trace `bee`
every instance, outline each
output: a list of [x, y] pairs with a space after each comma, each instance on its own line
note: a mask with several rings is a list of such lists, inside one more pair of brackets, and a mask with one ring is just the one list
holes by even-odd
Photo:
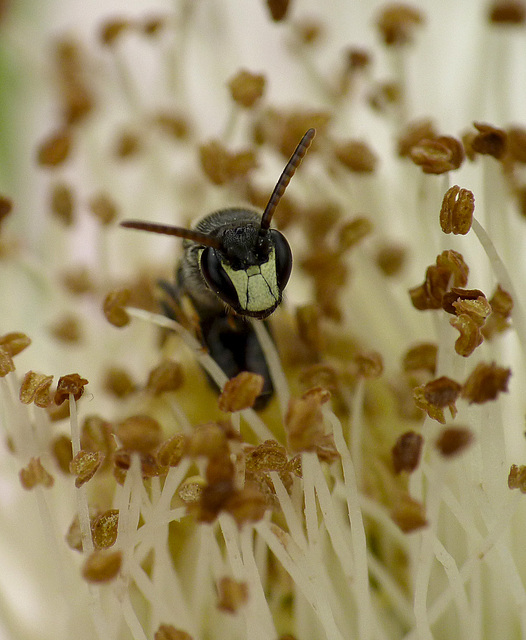
[[[282, 294], [291, 274], [293, 258], [288, 241], [279, 231], [270, 227], [274, 212], [290, 181], [315, 137], [315, 129], [309, 129], [302, 138], [281, 174], [262, 214], [257, 211], [244, 208], [229, 208], [216, 211], [205, 216], [191, 229], [132, 220], [120, 222], [123, 227], [183, 238], [184, 254], [176, 270], [175, 284], [161, 282], [162, 289], [177, 303], [184, 295], [189, 298], [198, 314], [201, 339], [211, 356], [230, 379], [244, 370], [259, 374], [265, 379], [263, 389], [256, 401], [255, 408], [263, 409], [273, 394], [272, 380], [261, 345], [248, 318], [267, 319], [282, 301]], [[174, 316], [172, 312], [165, 305], [165, 314]]]

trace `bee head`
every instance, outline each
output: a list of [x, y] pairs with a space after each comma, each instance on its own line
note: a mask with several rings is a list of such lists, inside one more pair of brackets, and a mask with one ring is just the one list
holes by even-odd
[[267, 229], [263, 234], [260, 227], [253, 224], [246, 224], [238, 226], [223, 228], [219, 234], [220, 248], [205, 247], [200, 254], [200, 266], [203, 277], [210, 288], [229, 306], [240, 314], [260, 318], [268, 317], [281, 302], [283, 291], [289, 279], [292, 267], [292, 253], [288, 242], [280, 232], [274, 229]]
[[315, 129], [309, 129], [304, 135], [284, 169], [273, 191], [260, 220], [254, 219], [253, 213], [234, 209], [218, 212], [223, 218], [223, 223], [214, 229], [213, 233], [205, 233], [199, 230], [135, 221], [122, 221], [121, 226], [185, 238], [199, 246], [199, 266], [204, 280], [210, 289], [229, 307], [239, 314], [259, 318], [267, 318], [280, 303], [292, 269], [292, 252], [286, 239], [279, 231], [269, 228], [273, 214], [292, 177], [307, 151], [315, 135]]

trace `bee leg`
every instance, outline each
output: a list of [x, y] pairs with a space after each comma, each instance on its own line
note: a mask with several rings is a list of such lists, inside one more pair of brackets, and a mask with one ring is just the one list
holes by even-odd
[[177, 289], [175, 285], [165, 280], [158, 280], [157, 285], [160, 289], [162, 293], [162, 297], [160, 297], [159, 302], [163, 315], [172, 320], [177, 320], [177, 316], [175, 307], [178, 303], [179, 297]]
[[256, 400], [254, 408], [260, 411], [267, 405], [273, 393], [273, 387], [269, 371], [263, 351], [251, 324], [238, 316], [234, 316], [225, 313], [201, 318], [200, 322], [203, 341], [211, 356], [221, 368], [229, 379], [236, 376], [242, 371], [248, 371], [261, 375], [264, 380], [263, 390]]

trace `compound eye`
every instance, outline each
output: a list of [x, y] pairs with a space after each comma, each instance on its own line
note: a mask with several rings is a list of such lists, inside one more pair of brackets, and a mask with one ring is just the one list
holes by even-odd
[[270, 232], [272, 242], [275, 248], [276, 269], [277, 281], [280, 291], [283, 291], [289, 279], [291, 273], [293, 260], [291, 250], [288, 242], [284, 236], [280, 232], [275, 229], [271, 229]]
[[200, 262], [201, 271], [206, 282], [212, 291], [221, 298], [224, 302], [237, 309], [239, 305], [238, 297], [234, 287], [230, 279], [222, 266], [222, 262], [215, 249], [211, 247], [207, 247], [202, 251]]

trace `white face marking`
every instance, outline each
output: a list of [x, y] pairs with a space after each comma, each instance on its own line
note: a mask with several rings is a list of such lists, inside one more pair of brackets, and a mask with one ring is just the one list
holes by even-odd
[[273, 248], [269, 256], [269, 260], [259, 266], [254, 265], [245, 270], [240, 270], [236, 271], [224, 264], [223, 267], [233, 284], [237, 294], [241, 308], [251, 312], [262, 312], [276, 306], [280, 298], [280, 293], [277, 281], [275, 263], [275, 251]]

